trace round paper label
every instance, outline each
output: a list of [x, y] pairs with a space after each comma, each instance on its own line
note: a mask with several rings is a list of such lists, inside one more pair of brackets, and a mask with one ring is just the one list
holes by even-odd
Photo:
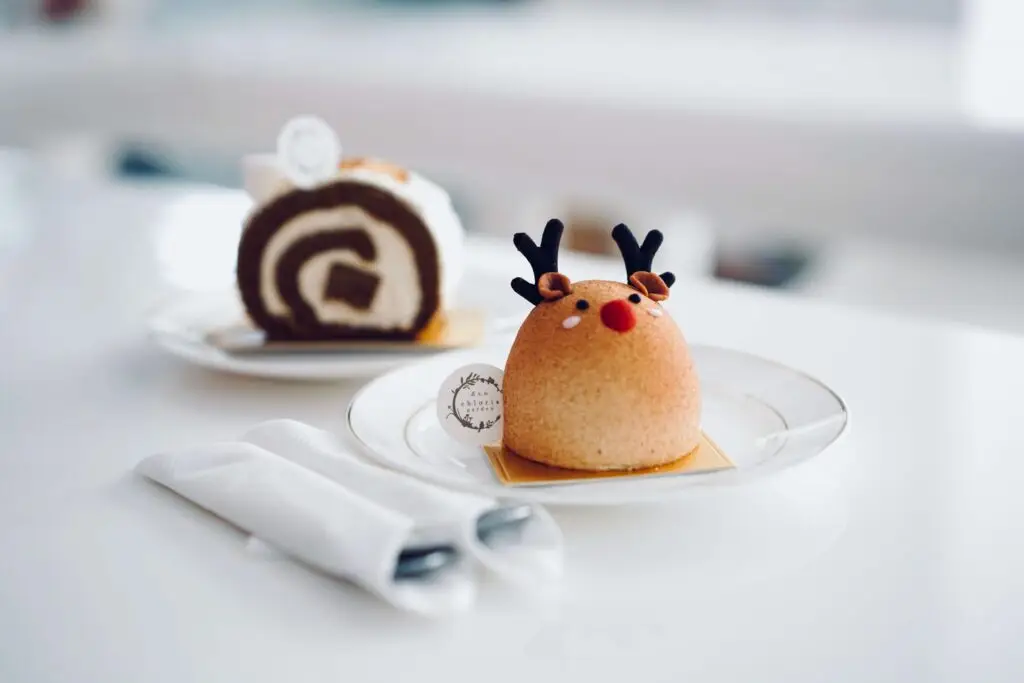
[[291, 120], [284, 126], [278, 138], [278, 155], [282, 170], [295, 185], [303, 189], [308, 189], [330, 178], [336, 173], [341, 157], [341, 150], [339, 141], [333, 130], [323, 120], [313, 117], [299, 117]]
[[463, 443], [478, 445], [494, 444], [500, 441], [502, 432], [502, 385], [503, 373], [501, 369], [487, 364], [473, 364], [457, 369], [443, 382], [437, 398], [437, 417], [443, 428], [450, 436]]

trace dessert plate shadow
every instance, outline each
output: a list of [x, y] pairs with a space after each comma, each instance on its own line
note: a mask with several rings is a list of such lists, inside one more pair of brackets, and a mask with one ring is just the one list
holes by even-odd
[[841, 436], [849, 420], [843, 399], [823, 383], [799, 371], [760, 357], [718, 347], [695, 344], [690, 348], [702, 383], [703, 401], [702, 427], [736, 467], [721, 471], [654, 477], [630, 477], [588, 480], [535, 487], [507, 487], [496, 477], [482, 447], [461, 444], [446, 433], [437, 419], [435, 399], [442, 382], [455, 369], [476, 362], [503, 367], [508, 348], [493, 347], [448, 353], [410, 364], [369, 381], [352, 400], [347, 416], [347, 428], [368, 458], [378, 464], [441, 486], [500, 498], [566, 505], [611, 505], [654, 501], [744, 484], [794, 466], [822, 453]]
[[[237, 294], [230, 292], [190, 293], [174, 297], [153, 311], [148, 320], [148, 331], [153, 342], [164, 351], [193, 364], [214, 370], [265, 378], [311, 381], [326, 381], [372, 377], [412, 361], [451, 351], [436, 347], [381, 343], [377, 345], [370, 343], [353, 348], [326, 347], [284, 348], [266, 352], [245, 348], [247, 343], [236, 327], [243, 318], [243, 308]], [[499, 316], [482, 314], [474, 310], [474, 314], [483, 315], [483, 330], [476, 349], [516, 328], [521, 321], [522, 315]], [[225, 339], [239, 346], [236, 350]]]

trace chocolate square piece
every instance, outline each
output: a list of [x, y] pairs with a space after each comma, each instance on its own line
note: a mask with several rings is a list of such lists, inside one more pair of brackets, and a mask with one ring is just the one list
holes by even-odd
[[343, 263], [335, 263], [330, 268], [323, 293], [325, 300], [342, 301], [357, 309], [366, 310], [370, 308], [380, 284], [380, 276]]

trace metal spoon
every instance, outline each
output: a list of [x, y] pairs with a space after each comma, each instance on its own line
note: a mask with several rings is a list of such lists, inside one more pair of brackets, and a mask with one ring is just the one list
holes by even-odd
[[[457, 548], [453, 544], [437, 543], [426, 545], [413, 545], [403, 550], [397, 561], [394, 576], [395, 580], [426, 579], [455, 564], [460, 556]], [[484, 513], [477, 519], [477, 537], [482, 543], [492, 548], [498, 545], [520, 539], [523, 526], [533, 517], [533, 510], [528, 504], [499, 507]]]

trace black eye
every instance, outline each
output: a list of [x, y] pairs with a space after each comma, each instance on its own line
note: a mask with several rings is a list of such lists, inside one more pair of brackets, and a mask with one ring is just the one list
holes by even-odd
[[641, 301], [641, 296], [637, 293], [633, 293], [635, 294], [632, 294], [628, 297], [629, 301], [630, 301], [635, 304], [639, 304]]
[[576, 308], [581, 311], [589, 309], [589, 304], [587, 300], [581, 299], [576, 302]]

